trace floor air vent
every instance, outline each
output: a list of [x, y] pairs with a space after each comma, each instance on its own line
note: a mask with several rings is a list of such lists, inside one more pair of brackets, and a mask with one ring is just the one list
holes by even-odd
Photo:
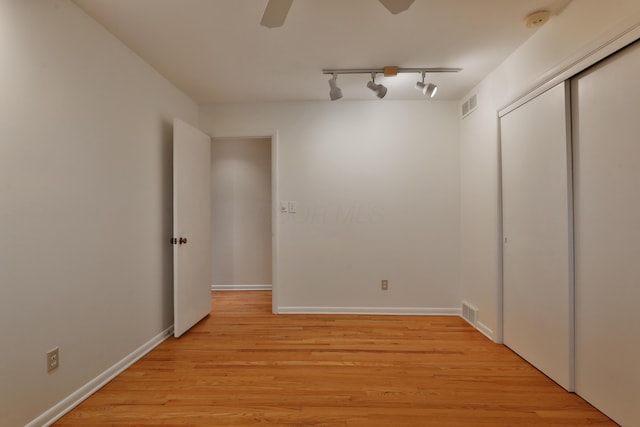
[[463, 300], [462, 307], [462, 317], [469, 323], [474, 326], [476, 325], [478, 313], [478, 309], [475, 307], [464, 301]]

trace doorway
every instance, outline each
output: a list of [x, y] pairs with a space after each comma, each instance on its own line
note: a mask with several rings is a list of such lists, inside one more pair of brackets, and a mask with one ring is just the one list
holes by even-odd
[[232, 137], [232, 138], [212, 138], [211, 165], [212, 283], [212, 290], [272, 290], [273, 279], [272, 264], [273, 257], [272, 252], [272, 137]]

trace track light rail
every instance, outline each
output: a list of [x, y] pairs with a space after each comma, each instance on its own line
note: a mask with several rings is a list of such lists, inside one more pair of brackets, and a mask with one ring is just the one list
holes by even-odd
[[337, 77], [341, 74], [371, 74], [371, 79], [366, 86], [380, 99], [384, 98], [387, 93], [387, 89], [384, 85], [375, 83], [377, 73], [388, 77], [395, 76], [400, 73], [419, 73], [421, 76], [421, 81], [416, 82], [415, 88], [430, 98], [434, 97], [438, 89], [436, 85], [432, 83], [425, 83], [425, 77], [427, 73], [453, 73], [461, 71], [461, 68], [445, 68], [441, 67], [435, 68], [402, 68], [395, 66], [389, 66], [382, 68], [337, 69], [322, 69], [323, 74], [328, 74], [332, 76], [328, 82], [330, 87], [329, 97], [333, 101], [343, 98], [342, 90], [337, 86]]
[[[385, 68], [367, 68], [345, 69], [323, 69], [321, 73], [325, 74], [370, 74], [372, 73], [381, 74], [385, 73]], [[396, 68], [394, 67], [397, 73], [452, 73], [462, 71], [462, 68], [448, 68], [444, 67], [428, 68]]]

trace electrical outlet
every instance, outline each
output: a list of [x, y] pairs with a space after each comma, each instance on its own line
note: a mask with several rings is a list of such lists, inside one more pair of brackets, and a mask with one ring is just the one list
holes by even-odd
[[381, 289], [384, 290], [388, 290], [388, 280], [382, 280], [381, 283]]
[[59, 348], [57, 347], [47, 352], [46, 358], [47, 362], [47, 372], [51, 372], [59, 367]]

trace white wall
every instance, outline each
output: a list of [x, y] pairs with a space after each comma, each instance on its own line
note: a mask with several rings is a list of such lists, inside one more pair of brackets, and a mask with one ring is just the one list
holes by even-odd
[[[168, 243], [171, 232], [171, 120], [175, 115], [193, 123], [197, 122], [197, 106], [69, 1], [5, 0], [0, 3], [0, 124], [3, 133], [0, 144], [0, 339], [2, 354], [0, 366], [0, 426], [19, 426], [29, 422], [172, 325], [172, 249]], [[60, 349], [60, 368], [47, 375], [44, 354], [57, 345]]]
[[230, 138], [230, 139], [212, 139], [211, 185], [212, 189], [212, 274], [214, 287], [237, 287], [241, 285], [272, 285], [272, 201], [271, 178], [271, 138]]
[[[401, 312], [409, 308], [460, 309], [458, 264], [459, 226], [459, 160], [457, 102], [398, 102], [386, 101], [340, 102], [295, 103], [209, 106], [201, 111], [200, 122], [202, 128], [213, 136], [270, 135], [277, 130], [274, 141], [277, 145], [277, 198], [298, 202], [298, 212], [294, 214], [277, 213], [279, 248], [277, 256], [278, 306], [281, 311], [359, 311], [368, 310]], [[389, 279], [389, 291], [380, 291], [380, 279]]]
[[561, 15], [554, 17], [476, 87], [471, 93], [478, 92], [479, 108], [461, 122], [461, 269], [462, 298], [479, 307], [479, 328], [495, 339], [500, 339], [498, 334], [499, 316], [499, 288], [501, 277], [498, 119], [497, 111], [518, 96], [557, 71], [560, 65], [574, 61], [599, 46], [600, 41], [619, 30], [637, 24], [640, 11], [640, 3], [635, 0], [618, 0], [614, 2], [604, 2], [600, 0], [579, 0], [571, 3]]

